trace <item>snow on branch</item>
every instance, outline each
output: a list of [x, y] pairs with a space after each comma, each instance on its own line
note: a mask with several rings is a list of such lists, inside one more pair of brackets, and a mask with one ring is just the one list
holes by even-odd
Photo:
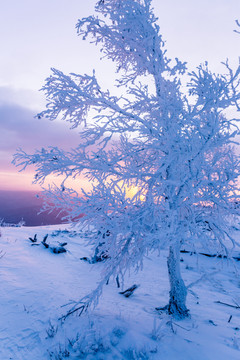
[[[71, 312], [97, 302], [103, 286], [111, 276], [123, 275], [129, 268], [141, 269], [144, 256], [153, 251], [158, 251], [169, 246], [168, 264], [171, 288], [170, 294], [169, 313], [176, 313], [184, 316], [188, 313], [185, 302], [187, 290], [180, 275], [179, 254], [182, 244], [187, 244], [192, 247], [200, 243], [206, 247], [215, 247], [222, 256], [230, 256], [232, 249], [240, 244], [234, 239], [232, 222], [239, 214], [239, 184], [240, 166], [239, 157], [234, 147], [237, 143], [236, 137], [239, 133], [238, 118], [231, 116], [232, 109], [239, 110], [240, 90], [240, 67], [232, 69], [227, 60], [224, 64], [227, 74], [214, 74], [205, 63], [189, 74], [185, 74], [186, 64], [176, 59], [175, 65], [167, 58], [165, 47], [149, 0], [103, 0], [96, 5], [97, 15], [80, 20], [77, 25], [78, 34], [85, 38], [90, 37], [95, 44], [99, 44], [105, 56], [115, 62], [122, 77], [117, 84], [121, 91], [120, 96], [112, 96], [109, 91], [102, 90], [95, 76], [70, 74], [66, 75], [54, 68], [43, 88], [48, 101], [47, 109], [38, 115], [53, 120], [60, 116], [74, 127], [80, 126], [81, 130], [78, 148], [67, 152], [55, 147], [40, 150], [31, 155], [20, 149], [14, 156], [14, 163], [23, 170], [33, 164], [36, 169], [35, 182], [43, 184], [51, 174], [61, 175], [64, 179], [59, 187], [53, 186], [46, 190], [47, 199], [53, 202], [52, 206], [59, 210], [63, 208], [68, 212], [66, 220], [83, 225], [88, 234], [88, 241], [94, 250], [101, 244], [101, 249], [109, 255], [105, 262], [101, 281], [98, 287], [84, 302], [77, 302]], [[91, 183], [91, 190], [81, 189], [81, 194], [65, 187], [65, 180], [69, 178], [77, 179], [81, 174]], [[188, 94], [183, 84], [183, 76], [188, 76]]]
[[72, 127], [76, 127], [82, 123], [82, 122], [86, 124], [86, 118], [91, 107], [98, 108], [100, 105], [102, 109], [110, 107], [111, 109], [111, 105], [118, 101], [118, 99], [110, 96], [108, 92], [103, 93], [95, 77], [95, 73], [93, 76], [71, 74], [68, 76], [56, 69], [52, 68], [52, 75], [46, 79], [46, 83], [41, 90], [45, 92], [47, 100], [48, 100], [47, 109], [38, 115], [40, 117], [44, 116], [52, 120], [56, 119], [61, 113], [63, 120], [69, 121], [73, 124]]
[[103, 3], [99, 3], [96, 7], [97, 12], [104, 20], [100, 18], [92, 16], [78, 21], [77, 28], [78, 33], [85, 39], [90, 35], [93, 42], [101, 45], [101, 50], [107, 58], [112, 59], [118, 66], [118, 70], [131, 71], [132, 73], [131, 80], [139, 75], [149, 73], [154, 73], [156, 67], [166, 70], [167, 62], [164, 58], [164, 52], [163, 48], [164, 44], [159, 33], [159, 28], [155, 21], [157, 20], [152, 11], [150, 1], [131, 1], [127, 0], [123, 2], [119, 0], [113, 1], [107, 0]]

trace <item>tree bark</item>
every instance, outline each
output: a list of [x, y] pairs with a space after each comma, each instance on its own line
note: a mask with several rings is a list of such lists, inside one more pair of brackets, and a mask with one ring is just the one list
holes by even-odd
[[168, 313], [173, 315], [174, 317], [182, 319], [189, 316], [189, 311], [186, 306], [187, 289], [181, 276], [180, 267], [180, 245], [176, 244], [169, 247], [169, 254], [167, 262], [170, 285], [170, 290], [169, 294], [170, 294], [169, 304], [167, 305], [167, 309]]

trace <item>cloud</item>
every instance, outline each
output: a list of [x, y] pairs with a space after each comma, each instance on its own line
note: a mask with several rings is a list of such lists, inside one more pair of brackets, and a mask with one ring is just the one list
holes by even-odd
[[45, 101], [45, 97], [43, 92], [39, 91], [35, 91], [27, 89], [18, 89], [7, 86], [0, 86], [0, 105], [4, 105], [8, 104], [13, 105], [18, 105], [24, 108], [31, 109], [35, 111], [35, 112], [39, 112], [42, 108], [44, 108]]
[[58, 145], [61, 147], [70, 147], [79, 141], [79, 137], [78, 132], [69, 128], [69, 125], [59, 121], [50, 121], [44, 118], [40, 119], [34, 118], [35, 114], [33, 111], [14, 104], [10, 105], [9, 104], [0, 106], [0, 118], [1, 140], [1, 150], [10, 151], [14, 151], [18, 147], [22, 147], [29, 151], [33, 150], [33, 149], [45, 146], [54, 146]]
[[13, 92], [10, 90], [4, 93], [5, 97], [1, 93], [1, 87], [0, 90], [0, 172], [15, 172], [14, 168], [11, 164], [12, 158], [17, 148], [21, 147], [27, 152], [32, 153], [37, 149], [50, 146], [57, 146], [65, 149], [69, 149], [78, 145], [80, 141], [80, 137], [77, 130], [70, 129], [70, 125], [60, 121], [50, 121], [44, 118], [40, 119], [34, 118], [36, 111], [20, 105], [14, 102]]

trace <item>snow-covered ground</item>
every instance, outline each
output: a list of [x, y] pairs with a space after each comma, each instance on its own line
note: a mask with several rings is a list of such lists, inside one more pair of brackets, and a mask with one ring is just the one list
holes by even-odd
[[[167, 252], [163, 251], [159, 257], [156, 253], [144, 261], [144, 268], [142, 272], [130, 274], [125, 280], [124, 289], [134, 284], [140, 285], [131, 297], [127, 298], [120, 294], [115, 281], [111, 280], [105, 288], [97, 308], [92, 312], [79, 317], [74, 313], [64, 321], [59, 319], [72, 305], [64, 306], [72, 300], [78, 300], [94, 289], [99, 279], [102, 263], [90, 264], [79, 259], [85, 256], [90, 256], [90, 249], [85, 246], [84, 233], [73, 231], [55, 231], [67, 229], [65, 225], [56, 225], [43, 227], [1, 228], [0, 250], [4, 256], [0, 260], [0, 278], [1, 290], [0, 313], [0, 360], [91, 359], [111, 359], [206, 360], [240, 360], [240, 291], [240, 262], [223, 259], [210, 258], [200, 255], [181, 254], [182, 275], [187, 285], [193, 284], [189, 287], [188, 302], [191, 318], [181, 321], [174, 320], [165, 314], [159, 314], [154, 310], [156, 306], [163, 306], [167, 303], [169, 287], [166, 265]], [[35, 233], [39, 243], [47, 233], [47, 241], [53, 244], [67, 242], [67, 253], [55, 254], [42, 245], [32, 246], [29, 237], [34, 237]], [[236, 307], [228, 306], [217, 302], [225, 303]]]

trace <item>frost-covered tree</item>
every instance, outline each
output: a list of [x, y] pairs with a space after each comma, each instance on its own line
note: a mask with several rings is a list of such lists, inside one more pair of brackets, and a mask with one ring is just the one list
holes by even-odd
[[[170, 296], [167, 311], [180, 319], [188, 315], [186, 304], [187, 290], [180, 273], [180, 251], [183, 244], [188, 244], [194, 247], [199, 243], [208, 247], [212, 245], [228, 256], [231, 243], [233, 248], [237, 245], [231, 235], [230, 216], [238, 213], [232, 204], [237, 195], [237, 180], [239, 173], [239, 161], [234, 151], [235, 136], [239, 133], [236, 119], [229, 115], [233, 108], [239, 110], [239, 67], [234, 72], [225, 61], [225, 75], [212, 74], [206, 63], [198, 67], [195, 72], [187, 73], [185, 63], [168, 58], [162, 36], [151, 6], [151, 0], [102, 0], [96, 4], [96, 15], [78, 21], [77, 28], [78, 34], [99, 46], [104, 56], [116, 63], [116, 96], [102, 89], [95, 75], [64, 74], [55, 68], [43, 88], [48, 101], [47, 109], [37, 116], [53, 120], [59, 117], [81, 129], [79, 147], [67, 153], [57, 147], [40, 150], [30, 155], [20, 149], [15, 156], [14, 162], [23, 169], [33, 164], [36, 169], [35, 182], [43, 184], [50, 174], [61, 175], [65, 178], [59, 187], [53, 186], [44, 193], [54, 204], [55, 208], [67, 210], [69, 221], [83, 224], [89, 232], [88, 240], [93, 247], [107, 255], [101, 281], [96, 290], [86, 299], [86, 304], [97, 301], [103, 286], [110, 277], [122, 276], [130, 268], [142, 269], [144, 255], [169, 247], [169, 254], [167, 263], [170, 282]], [[66, 186], [66, 179], [85, 176], [93, 184], [90, 191], [81, 190], [81, 194]], [[72, 311], [79, 307], [77, 303]]]

